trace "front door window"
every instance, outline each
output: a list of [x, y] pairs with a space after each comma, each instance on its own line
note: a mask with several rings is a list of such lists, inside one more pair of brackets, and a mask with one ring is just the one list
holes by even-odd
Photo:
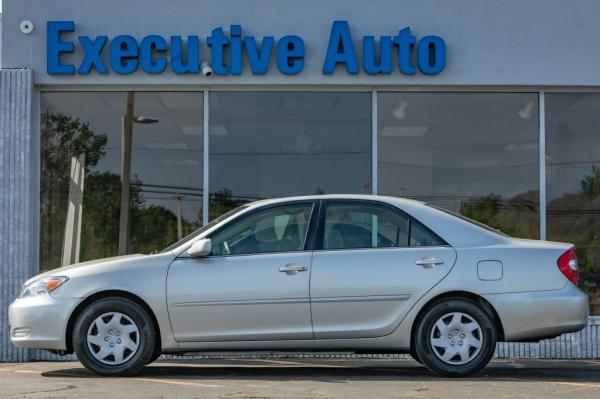
[[304, 250], [313, 203], [307, 202], [273, 207], [268, 209], [259, 211], [233, 223], [212, 237], [212, 255], [238, 255], [298, 251]]

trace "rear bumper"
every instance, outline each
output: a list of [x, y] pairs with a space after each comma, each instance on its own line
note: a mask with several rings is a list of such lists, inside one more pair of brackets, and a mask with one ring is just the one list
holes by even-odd
[[493, 294], [483, 295], [495, 308], [502, 322], [506, 341], [531, 340], [560, 335], [564, 333], [579, 331], [587, 325], [588, 309], [588, 296], [571, 283], [567, 283], [563, 288], [559, 290], [528, 292]]
[[21, 348], [34, 348], [56, 350], [66, 350], [66, 330], [69, 317], [79, 302], [79, 299], [61, 299], [55, 298], [48, 294], [43, 294], [35, 297], [17, 299], [10, 305], [9, 310], [10, 339], [13, 344]]

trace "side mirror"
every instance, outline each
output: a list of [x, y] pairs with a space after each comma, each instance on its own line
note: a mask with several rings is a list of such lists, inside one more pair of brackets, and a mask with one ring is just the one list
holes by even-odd
[[195, 258], [209, 256], [212, 250], [211, 239], [200, 239], [192, 244], [192, 245], [187, 252], [190, 257]]

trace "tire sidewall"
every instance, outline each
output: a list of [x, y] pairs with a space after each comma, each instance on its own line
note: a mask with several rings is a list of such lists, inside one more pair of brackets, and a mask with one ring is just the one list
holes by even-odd
[[[91, 371], [101, 375], [129, 375], [134, 374], [142, 369], [155, 352], [156, 333], [151, 319], [147, 312], [138, 304], [124, 298], [106, 298], [94, 302], [86, 307], [78, 317], [73, 330], [73, 338], [74, 350], [82, 364]], [[93, 356], [87, 344], [87, 333], [92, 322], [101, 315], [113, 312], [120, 312], [131, 318], [137, 326], [139, 331], [139, 344], [138, 349], [134, 355], [124, 363], [119, 365], [110, 365], [102, 363]]]
[[[433, 372], [438, 375], [448, 377], [465, 377], [476, 373], [488, 364], [494, 352], [497, 339], [497, 335], [495, 327], [490, 317], [480, 306], [473, 302], [467, 300], [457, 299], [443, 301], [434, 305], [424, 314], [420, 320], [416, 331], [415, 348], [421, 362]], [[451, 312], [461, 312], [466, 314], [476, 320], [480, 325], [482, 333], [482, 346], [479, 352], [474, 359], [463, 365], [452, 365], [444, 362], [435, 354], [430, 341], [430, 335], [434, 325], [439, 318]]]

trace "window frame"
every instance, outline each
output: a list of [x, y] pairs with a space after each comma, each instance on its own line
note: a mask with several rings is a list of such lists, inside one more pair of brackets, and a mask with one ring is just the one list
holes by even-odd
[[309, 205], [311, 209], [306, 238], [303, 249], [294, 251], [282, 251], [239, 254], [221, 254], [215, 255], [211, 253], [208, 257], [212, 258], [246, 256], [253, 256], [274, 254], [299, 253], [313, 250], [314, 240], [314, 232], [317, 227], [318, 216], [320, 211], [320, 205], [318, 200], [291, 200], [257, 207], [247, 211], [211, 232], [205, 237], [212, 240], [215, 236], [224, 230], [229, 228], [235, 223], [241, 222], [245, 219], [259, 212], [266, 211], [272, 209], [287, 206]]
[[[319, 212], [317, 230], [315, 236], [315, 242], [314, 251], [342, 251], [365, 250], [392, 250], [418, 248], [451, 247], [448, 243], [427, 226], [411, 215], [403, 210], [391, 204], [375, 200], [357, 199], [326, 199], [321, 201]], [[377, 207], [386, 209], [403, 217], [409, 218], [409, 243], [410, 245], [410, 235], [412, 228], [412, 223], [417, 223], [426, 231], [435, 237], [444, 244], [427, 246], [413, 246], [375, 247], [345, 248], [338, 248], [328, 249], [324, 248], [324, 238], [326, 217], [327, 207], [334, 205], [357, 205]]]

